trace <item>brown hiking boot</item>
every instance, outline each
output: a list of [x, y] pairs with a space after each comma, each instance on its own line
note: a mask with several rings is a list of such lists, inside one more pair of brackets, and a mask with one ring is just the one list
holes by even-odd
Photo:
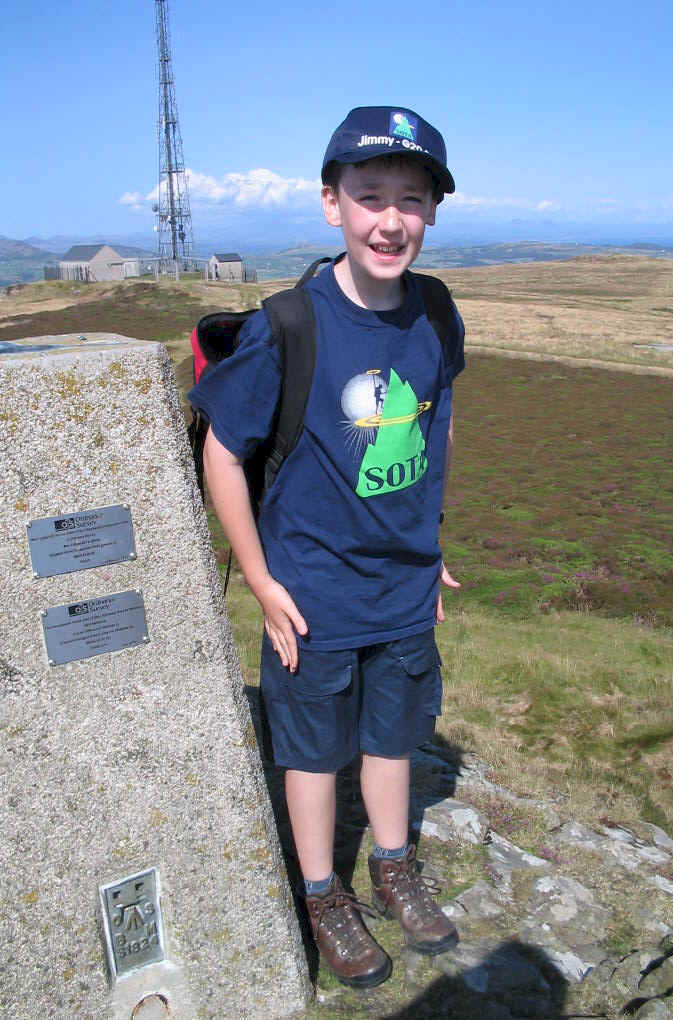
[[390, 959], [372, 937], [364, 925], [360, 915], [366, 913], [374, 917], [378, 916], [367, 905], [359, 902], [353, 894], [345, 890], [336, 874], [326, 894], [305, 897], [305, 901], [315, 942], [328, 967], [338, 980], [347, 985], [362, 988], [369, 988], [380, 984], [389, 977], [392, 967]]
[[422, 877], [418, 867], [415, 844], [410, 844], [403, 859], [369, 858], [373, 905], [385, 917], [398, 919], [407, 945], [419, 953], [433, 955], [444, 952], [459, 942], [456, 928], [446, 917], [430, 895], [440, 890], [433, 881]]

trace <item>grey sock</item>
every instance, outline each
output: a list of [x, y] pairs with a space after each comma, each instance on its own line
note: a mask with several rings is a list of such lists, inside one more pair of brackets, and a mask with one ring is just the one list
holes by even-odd
[[376, 859], [391, 859], [398, 860], [404, 858], [407, 852], [409, 844], [407, 840], [402, 847], [394, 849], [389, 849], [381, 847], [375, 843], [372, 857]]
[[326, 879], [312, 881], [308, 880], [304, 880], [304, 896], [310, 896], [320, 895], [327, 892], [332, 882], [335, 874], [333, 870]]

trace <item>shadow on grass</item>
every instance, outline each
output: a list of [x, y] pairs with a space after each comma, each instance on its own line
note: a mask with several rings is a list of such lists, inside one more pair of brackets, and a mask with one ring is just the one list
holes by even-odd
[[[267, 788], [291, 888], [295, 893], [295, 903], [300, 921], [312, 980], [316, 978], [318, 970], [318, 955], [309, 932], [302, 899], [296, 893], [301, 876], [286, 805], [284, 790], [284, 769], [274, 766], [269, 729], [259, 687], [246, 685], [245, 690], [257, 738]], [[337, 816], [334, 855], [335, 868], [345, 887], [352, 890], [353, 876], [365, 833], [368, 826], [368, 820], [361, 792], [359, 774], [361, 761], [358, 757], [337, 773]], [[449, 771], [443, 770], [429, 789], [425, 783], [422, 801], [423, 809], [455, 793], [455, 775], [460, 769], [463, 756], [461, 748], [450, 744], [439, 734], [432, 738], [431, 748], [436, 757], [449, 765]], [[416, 830], [410, 832], [410, 838], [417, 839], [421, 821], [417, 814], [414, 820]]]
[[505, 1017], [535, 1017], [541, 1020], [564, 1020], [571, 1017], [607, 1016], [604, 1014], [578, 1014], [565, 1012], [568, 982], [548, 956], [536, 946], [514, 939], [497, 945], [487, 954], [470, 963], [468, 954], [461, 956], [459, 944], [455, 960], [452, 953], [446, 954], [446, 960], [453, 972], [439, 977], [399, 1010], [382, 1013], [379, 1020], [498, 1020]]
[[[456, 949], [433, 960], [439, 974], [420, 990], [407, 984], [404, 1004], [390, 1012], [390, 999], [385, 1012], [379, 1011], [372, 1001], [371, 1009], [363, 1002], [356, 1013], [388, 1020], [499, 1020], [506, 1017], [535, 1017], [541, 1020], [564, 1020], [577, 1017], [603, 1017], [605, 1013], [569, 1013], [565, 1011], [568, 982], [545, 952], [540, 947], [514, 939], [494, 944], [485, 951], [474, 944], [460, 943]], [[302, 898], [296, 892], [301, 877], [284, 796], [284, 770], [273, 765], [269, 734], [258, 686], [247, 685], [246, 693], [257, 737], [266, 783], [299, 920], [311, 981], [315, 985], [319, 970], [319, 955], [312, 938]], [[346, 887], [350, 888], [368, 823], [359, 783], [359, 757], [337, 773], [337, 821], [335, 837], [335, 867]], [[437, 759], [436, 776], [424, 777], [420, 816], [415, 819], [417, 827], [422, 823], [422, 811], [455, 793], [456, 782], [463, 760], [463, 751], [437, 734], [423, 750]], [[353, 994], [344, 988], [344, 995]]]
[[[346, 886], [351, 882], [364, 833], [368, 826], [368, 820], [362, 797], [359, 777], [360, 761], [359, 756], [337, 773], [337, 819], [335, 837], [335, 866]], [[299, 882], [299, 870], [284, 795], [284, 769], [274, 766], [270, 735], [263, 702], [258, 686], [246, 685], [245, 690], [256, 734], [266, 782], [282, 847], [291, 882]], [[455, 794], [457, 776], [464, 756], [461, 748], [448, 742], [437, 733], [425, 748], [448, 765], [448, 770], [444, 770], [432, 781], [425, 780], [421, 806], [422, 810]], [[410, 832], [410, 838], [417, 838], [422, 820], [422, 814], [416, 818], [416, 829]]]

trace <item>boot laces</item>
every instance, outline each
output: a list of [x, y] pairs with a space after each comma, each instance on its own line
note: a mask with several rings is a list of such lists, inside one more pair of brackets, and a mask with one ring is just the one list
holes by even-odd
[[432, 912], [436, 911], [436, 905], [431, 896], [441, 892], [441, 886], [431, 877], [424, 877], [419, 870], [415, 846], [411, 844], [404, 858], [397, 860], [393, 859], [386, 862], [388, 866], [393, 865], [395, 869], [391, 875], [391, 886], [395, 895], [403, 902], [418, 897], [419, 906], [426, 912]]
[[378, 918], [377, 914], [370, 905], [359, 900], [354, 894], [340, 888], [334, 890], [327, 895], [319, 898], [319, 906], [314, 915], [316, 936], [323, 925], [326, 932], [343, 933], [337, 939], [338, 945], [344, 935], [361, 942], [368, 942], [368, 933], [355, 913], [366, 914], [373, 918]]

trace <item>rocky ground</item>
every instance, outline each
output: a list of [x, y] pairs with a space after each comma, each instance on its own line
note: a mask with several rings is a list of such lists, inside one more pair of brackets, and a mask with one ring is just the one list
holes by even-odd
[[[393, 979], [370, 993], [356, 993], [337, 984], [308, 950], [316, 987], [316, 1003], [306, 1014], [311, 1017], [459, 1018], [463, 1020], [631, 1016], [643, 1020], [673, 1018], [673, 840], [660, 828], [644, 822], [627, 828], [603, 816], [590, 828], [569, 818], [562, 793], [543, 801], [519, 797], [497, 783], [482, 762], [467, 754], [458, 762], [448, 747], [429, 743], [414, 755], [411, 818], [425, 873], [439, 881], [445, 890], [440, 902], [459, 930], [460, 942], [455, 950], [431, 959], [417, 955], [385, 933], [395, 925], [373, 921], [372, 931], [394, 959]], [[367, 900], [366, 860], [371, 844], [355, 771], [347, 769], [339, 777], [338, 870], [360, 897]], [[282, 775], [265, 759], [265, 770], [292, 882], [298, 876], [282, 793]]]

